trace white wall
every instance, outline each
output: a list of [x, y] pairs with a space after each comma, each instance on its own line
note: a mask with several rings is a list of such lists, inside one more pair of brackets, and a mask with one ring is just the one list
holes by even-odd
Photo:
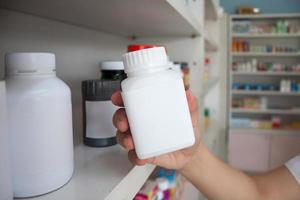
[[82, 133], [81, 96], [81, 81], [86, 79], [97, 78], [100, 76], [98, 66], [100, 61], [107, 60], [120, 60], [122, 54], [126, 52], [126, 48], [129, 41], [125, 38], [115, 36], [108, 34], [82, 28], [54, 21], [2, 9], [0, 9], [0, 74], [3, 74], [4, 62], [4, 56], [6, 52], [27, 51], [48, 51], [56, 53], [57, 75], [62, 79], [70, 86], [72, 91], [73, 113], [73, 119], [75, 130], [76, 137], [81, 139]]

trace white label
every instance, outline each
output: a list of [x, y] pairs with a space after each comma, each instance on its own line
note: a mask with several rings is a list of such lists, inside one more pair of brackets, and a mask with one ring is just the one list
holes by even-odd
[[154, 156], [160, 153], [178, 149], [191, 145], [194, 141], [194, 135], [188, 106], [183, 84], [182, 79], [178, 79], [166, 84], [155, 85], [151, 87], [145, 87], [139, 90], [133, 90], [125, 92], [123, 90], [122, 95], [124, 102], [129, 122], [137, 153], [140, 158], [146, 158], [150, 156]]
[[113, 125], [112, 120], [113, 115], [117, 108], [117, 107], [112, 104], [111, 101], [86, 101], [86, 137], [91, 138], [97, 138], [95, 139], [114, 137], [116, 134], [116, 129]]

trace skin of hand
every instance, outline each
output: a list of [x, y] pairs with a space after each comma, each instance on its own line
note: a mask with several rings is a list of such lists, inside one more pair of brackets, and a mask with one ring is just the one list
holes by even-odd
[[117, 139], [118, 143], [122, 146], [127, 150], [128, 150], [128, 154], [129, 160], [133, 163], [137, 165], [144, 165], [148, 163], [154, 164], [163, 167], [170, 169], [175, 169], [179, 170], [185, 166], [192, 159], [196, 153], [200, 143], [200, 128], [199, 117], [198, 104], [197, 100], [194, 96], [190, 90], [186, 90], [186, 95], [188, 103], [192, 121], [195, 137], [195, 144], [191, 147], [166, 154], [148, 159], [142, 160], [138, 159], [134, 148], [134, 144], [131, 133], [121, 94], [120, 90], [114, 93], [111, 98], [113, 104], [120, 107], [115, 113], [113, 117], [113, 123], [117, 130]]

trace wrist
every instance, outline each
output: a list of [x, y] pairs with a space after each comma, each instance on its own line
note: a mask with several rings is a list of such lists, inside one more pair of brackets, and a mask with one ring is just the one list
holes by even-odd
[[203, 158], [203, 155], [207, 150], [206, 146], [201, 142], [200, 143], [196, 149], [194, 154], [191, 158], [182, 168], [177, 171], [184, 176], [185, 176], [190, 172], [192, 171], [195, 166], [197, 166], [197, 164], [202, 162]]

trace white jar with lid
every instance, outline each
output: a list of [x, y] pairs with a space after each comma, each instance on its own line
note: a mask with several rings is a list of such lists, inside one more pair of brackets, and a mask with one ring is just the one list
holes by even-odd
[[31, 197], [47, 193], [57, 189], [67, 183], [71, 177], [73, 172], [73, 149], [72, 118], [71, 95], [69, 87], [62, 81], [56, 77], [55, 67], [55, 55], [51, 53], [11, 53], [6, 55], [5, 60], [7, 80], [8, 127], [11, 143], [10, 148], [12, 159], [13, 188], [15, 197]]
[[140, 159], [144, 159], [185, 148], [193, 145], [195, 141], [193, 129], [183, 82], [179, 74], [173, 70], [169, 69], [169, 65], [166, 53], [164, 47], [157, 47], [128, 53], [123, 56], [125, 71], [128, 77], [121, 83], [122, 91], [122, 95], [132, 134], [135, 145], [137, 155]]
[[11, 200], [13, 199], [11, 173], [10, 165], [9, 148], [9, 141], [7, 132], [7, 128], [6, 107], [6, 98], [5, 83], [1, 76], [0, 79], [0, 199], [3, 200]]

